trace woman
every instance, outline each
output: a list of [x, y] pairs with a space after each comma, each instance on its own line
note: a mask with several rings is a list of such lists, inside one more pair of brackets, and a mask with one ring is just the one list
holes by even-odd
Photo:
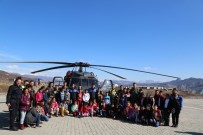
[[29, 109], [30, 107], [30, 95], [28, 89], [29, 88], [24, 88], [23, 90], [23, 94], [21, 95], [20, 110], [20, 128], [22, 131], [25, 127], [24, 126], [24, 121], [25, 119], [26, 113]]
[[58, 104], [55, 98], [54, 97], [51, 99], [50, 106], [50, 111], [52, 115], [56, 114], [56, 118], [57, 116], [58, 118], [59, 108]]

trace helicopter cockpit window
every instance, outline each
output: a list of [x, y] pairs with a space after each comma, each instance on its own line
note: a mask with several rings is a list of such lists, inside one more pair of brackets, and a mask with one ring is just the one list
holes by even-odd
[[81, 79], [76, 78], [72, 78], [71, 83], [72, 84], [73, 82], [76, 86], [80, 86], [81, 84], [80, 80], [81, 82]]
[[84, 86], [88, 86], [88, 79], [82, 79], [82, 84], [83, 88]]
[[96, 79], [89, 79], [89, 84], [90, 86], [94, 83], [96, 87], [98, 87], [98, 83]]

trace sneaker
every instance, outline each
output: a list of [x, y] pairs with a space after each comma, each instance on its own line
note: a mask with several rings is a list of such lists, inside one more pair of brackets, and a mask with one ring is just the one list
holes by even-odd
[[20, 124], [20, 129], [22, 130], [26, 129], [25, 128], [23, 124]]
[[175, 127], [175, 125], [170, 126], [173, 127]]

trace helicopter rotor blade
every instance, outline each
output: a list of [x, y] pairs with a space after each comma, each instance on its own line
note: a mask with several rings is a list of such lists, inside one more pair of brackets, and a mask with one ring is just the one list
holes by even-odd
[[127, 79], [123, 77], [110, 72], [97, 68], [93, 67], [88, 67], [91, 68], [105, 72], [112, 75], [122, 79]]
[[42, 61], [24, 61], [20, 62], [0, 62], [1, 63], [34, 63], [47, 64], [61, 64], [68, 65], [73, 64], [75, 63], [61, 62], [56, 62]]
[[63, 68], [74, 67], [74, 65], [68, 65], [70, 66], [66, 65], [61, 66], [52, 67], [44, 69], [43, 69], [31, 72], [33, 74], [46, 71], [57, 69]]
[[101, 65], [91, 65], [91, 64], [88, 66], [102, 67], [111, 68], [120, 69], [133, 71], [145, 73], [157, 75], [167, 77], [173, 78], [180, 79], [179, 77], [175, 77], [175, 76], [168, 75], [157, 73], [151, 72], [140, 70], [133, 69], [120, 67], [111, 66]]

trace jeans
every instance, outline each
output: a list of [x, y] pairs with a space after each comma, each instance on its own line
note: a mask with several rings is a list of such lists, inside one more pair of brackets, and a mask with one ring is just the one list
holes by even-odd
[[26, 111], [22, 110], [20, 112], [20, 124], [24, 124], [25, 117], [26, 115]]
[[47, 121], [45, 122], [49, 121], [49, 119], [46, 115], [42, 115], [41, 113], [40, 118], [41, 121]]
[[36, 126], [39, 126], [40, 122], [40, 114], [39, 114], [35, 117], [35, 121], [34, 121], [36, 124]]

